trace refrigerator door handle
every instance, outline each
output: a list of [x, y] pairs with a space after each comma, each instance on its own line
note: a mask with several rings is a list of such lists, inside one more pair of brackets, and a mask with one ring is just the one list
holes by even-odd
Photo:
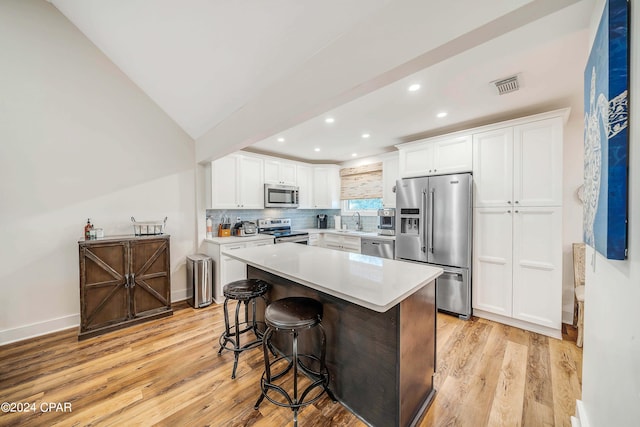
[[421, 249], [423, 253], [426, 253], [427, 235], [427, 223], [426, 219], [427, 205], [426, 190], [423, 189], [421, 193], [422, 211], [421, 219], [422, 223]]
[[435, 197], [435, 190], [432, 189], [430, 192], [430, 227], [431, 229], [429, 235], [429, 251], [434, 254], [434, 224], [435, 222], [434, 217], [435, 209], [434, 205]]

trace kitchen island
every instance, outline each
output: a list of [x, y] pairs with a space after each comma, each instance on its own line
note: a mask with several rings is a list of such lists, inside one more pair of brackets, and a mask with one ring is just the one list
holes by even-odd
[[[339, 401], [365, 422], [374, 426], [411, 426], [417, 424], [434, 397], [433, 377], [435, 366], [435, 324], [436, 320], [435, 279], [443, 272], [440, 268], [291, 243], [234, 250], [224, 254], [247, 264], [248, 277], [263, 279], [271, 285], [268, 297], [270, 301], [290, 296], [304, 296], [316, 299], [324, 305], [322, 323], [327, 335], [327, 365], [331, 373], [330, 387]], [[315, 350], [317, 341], [308, 336], [300, 339], [301, 352]], [[279, 334], [275, 343], [277, 349], [285, 349], [289, 345], [285, 334]]]

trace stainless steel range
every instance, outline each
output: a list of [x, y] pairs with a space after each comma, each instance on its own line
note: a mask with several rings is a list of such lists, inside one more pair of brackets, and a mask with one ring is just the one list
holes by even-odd
[[308, 245], [309, 236], [308, 232], [294, 231], [291, 230], [291, 219], [282, 219], [267, 218], [257, 220], [258, 228], [258, 233], [263, 234], [269, 234], [274, 236], [274, 244], [290, 242]]

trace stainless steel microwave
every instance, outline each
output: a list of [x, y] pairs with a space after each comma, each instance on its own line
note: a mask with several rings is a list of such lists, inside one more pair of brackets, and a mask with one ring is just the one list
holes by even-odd
[[295, 186], [284, 185], [264, 184], [264, 204], [265, 208], [298, 208], [299, 204], [299, 200], [298, 195], [299, 191], [299, 187]]

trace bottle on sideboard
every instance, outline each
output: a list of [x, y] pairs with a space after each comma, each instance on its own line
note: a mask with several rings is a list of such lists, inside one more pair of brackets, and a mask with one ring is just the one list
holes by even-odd
[[87, 221], [87, 223], [84, 228], [84, 232], [85, 240], [89, 240], [91, 236], [90, 237], [91, 230], [93, 227], [93, 226], [90, 221], [90, 218], [88, 218]]

